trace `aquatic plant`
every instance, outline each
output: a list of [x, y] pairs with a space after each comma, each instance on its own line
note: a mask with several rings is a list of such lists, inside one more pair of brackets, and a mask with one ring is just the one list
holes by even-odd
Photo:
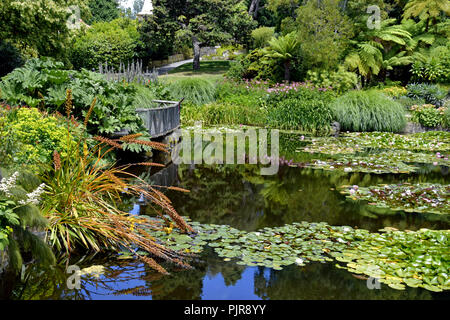
[[450, 186], [437, 184], [425, 183], [414, 184], [402, 183], [401, 184], [379, 185], [367, 187], [349, 186], [341, 186], [343, 194], [346, 194], [348, 199], [357, 200], [364, 200], [369, 201], [369, 205], [385, 208], [387, 207], [393, 210], [400, 210], [408, 212], [425, 212], [439, 214], [450, 214]]
[[339, 253], [331, 253], [338, 261], [346, 263], [345, 269], [353, 273], [366, 275], [372, 277], [394, 289], [403, 290], [406, 286], [423, 288], [427, 290], [438, 292], [445, 290], [450, 290], [450, 279], [447, 274], [450, 262], [449, 241], [450, 230], [435, 230], [421, 229], [417, 231], [400, 231], [393, 228], [384, 228], [382, 233], [363, 233], [361, 241], [355, 242], [355, 247], [347, 249]]
[[[274, 228], [266, 228], [253, 232], [241, 231], [226, 225], [202, 224], [192, 221], [190, 224], [199, 232], [195, 234], [181, 234], [171, 227], [152, 233], [165, 245], [175, 250], [182, 250], [188, 253], [202, 252], [206, 246], [214, 248], [215, 252], [226, 261], [233, 261], [240, 265], [265, 267], [278, 270], [290, 265], [296, 265], [302, 267], [311, 262], [344, 262], [347, 266], [335, 265], [339, 268], [344, 268], [353, 273], [375, 277], [392, 288], [400, 290], [406, 286], [419, 287], [432, 291], [450, 290], [450, 280], [447, 274], [450, 257], [448, 250], [450, 230], [422, 230], [416, 231], [399, 231], [393, 228], [386, 228], [380, 233], [344, 226], [331, 226], [323, 222], [317, 223], [300, 222]], [[151, 221], [158, 221], [154, 218], [147, 217]]]
[[354, 153], [363, 151], [367, 148], [373, 148], [395, 150], [423, 151], [430, 152], [443, 152], [450, 151], [450, 133], [441, 131], [431, 131], [423, 133], [419, 133], [408, 135], [403, 135], [385, 132], [355, 133], [345, 133], [338, 138], [330, 137], [323, 137], [310, 139], [311, 143], [303, 148], [303, 151], [311, 153], [337, 154], [350, 153]]

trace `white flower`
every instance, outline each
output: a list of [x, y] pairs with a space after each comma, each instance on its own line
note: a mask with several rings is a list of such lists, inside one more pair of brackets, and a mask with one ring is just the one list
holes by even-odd
[[295, 261], [296, 264], [299, 265], [303, 264], [304, 260], [300, 258], [297, 258]]
[[19, 173], [17, 172], [16, 172], [9, 178], [3, 178], [0, 182], [0, 191], [4, 192], [7, 196], [12, 196], [11, 192], [10, 194], [10, 189], [14, 187], [16, 185], [16, 181], [18, 177]]
[[19, 201], [19, 204], [25, 205], [29, 204], [38, 205], [40, 201], [40, 197], [44, 191], [44, 190], [46, 186], [43, 182], [43, 184], [39, 185], [39, 187], [32, 192], [28, 194], [27, 193], [27, 198], [28, 199]]
[[345, 167], [347, 168], [344, 168], [344, 172], [351, 172], [352, 170], [353, 169], [349, 167]]

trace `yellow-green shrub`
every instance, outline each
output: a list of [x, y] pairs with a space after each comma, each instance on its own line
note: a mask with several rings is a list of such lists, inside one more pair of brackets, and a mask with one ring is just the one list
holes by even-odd
[[[68, 137], [67, 122], [54, 116], [47, 115], [42, 113], [37, 108], [19, 108], [10, 111], [6, 116], [7, 120], [7, 125], [0, 128], [0, 130], [7, 130], [12, 139], [16, 142], [16, 148], [12, 157], [14, 162], [19, 165], [27, 166], [32, 170], [38, 171], [40, 164], [47, 163], [51, 160], [52, 154], [56, 150], [62, 154], [66, 153], [68, 149]], [[76, 143], [72, 137], [72, 143]]]

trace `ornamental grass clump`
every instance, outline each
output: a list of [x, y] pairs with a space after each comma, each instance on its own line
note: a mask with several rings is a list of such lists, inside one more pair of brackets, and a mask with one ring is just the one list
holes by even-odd
[[198, 105], [200, 105], [214, 101], [216, 92], [216, 87], [214, 83], [208, 80], [200, 78], [187, 78], [185, 79], [178, 80], [170, 85], [170, 90], [172, 95], [175, 99], [180, 100], [184, 98], [188, 101]]
[[[96, 252], [111, 250], [117, 252], [127, 250], [154, 269], [166, 275], [167, 271], [156, 262], [155, 258], [166, 260], [185, 268], [189, 266], [181, 260], [187, 254], [167, 249], [148, 233], [150, 230], [159, 229], [157, 225], [142, 217], [132, 215], [117, 208], [123, 196], [143, 197], [165, 221], [172, 220], [175, 226], [183, 232], [195, 232], [177, 213], [169, 200], [156, 186], [151, 186], [127, 170], [134, 165], [161, 166], [155, 163], [141, 163], [118, 166], [105, 161], [109, 153], [116, 149], [122, 149], [124, 144], [139, 144], [168, 152], [166, 146], [160, 143], [139, 140], [141, 134], [133, 134], [117, 139], [112, 139], [95, 136], [93, 146], [85, 139], [78, 141], [76, 145], [63, 155], [56, 151], [53, 154], [53, 163], [41, 177], [47, 186], [43, 198], [42, 213], [49, 223], [47, 230], [46, 240], [58, 250], [68, 253], [81, 250], [92, 250]], [[67, 134], [67, 139], [71, 140], [71, 135]]]
[[406, 124], [405, 111], [401, 104], [379, 92], [372, 90], [370, 91], [352, 91], [336, 99], [331, 105], [334, 110], [334, 117], [336, 121], [340, 123], [341, 130], [345, 131], [362, 132], [380, 131], [381, 132], [399, 132], [403, 130]]

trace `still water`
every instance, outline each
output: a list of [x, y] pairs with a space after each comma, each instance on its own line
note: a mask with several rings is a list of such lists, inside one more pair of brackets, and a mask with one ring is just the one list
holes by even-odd
[[[325, 222], [331, 225], [344, 225], [366, 229], [374, 232], [387, 226], [402, 230], [433, 229], [449, 229], [450, 221], [445, 215], [421, 214], [375, 209], [363, 202], [350, 202], [336, 189], [341, 185], [351, 185], [368, 186], [383, 183], [403, 183], [432, 182], [445, 184], [449, 182], [448, 168], [436, 166], [424, 166], [420, 173], [406, 174], [382, 174], [350, 173], [316, 170], [285, 165], [280, 167], [278, 174], [273, 176], [261, 176], [257, 165], [171, 165], [151, 176], [150, 180], [156, 185], [172, 185], [189, 189], [190, 193], [170, 191], [167, 194], [180, 214], [200, 223], [225, 224], [241, 230], [253, 231], [266, 227], [274, 227], [301, 221], [314, 222]], [[450, 299], [449, 293], [436, 293], [418, 288], [411, 288], [401, 291], [390, 288], [382, 284], [380, 289], [369, 289], [365, 280], [334, 266], [335, 262], [329, 263], [311, 263], [301, 267], [292, 265], [279, 271], [263, 267], [248, 267], [225, 261], [217, 256], [211, 248], [207, 249], [192, 262], [193, 269], [183, 270], [164, 265], [171, 273], [168, 277], [153, 271], [139, 262], [119, 259], [110, 256], [72, 257], [63, 261], [53, 270], [36, 269], [30, 264], [20, 280], [11, 285], [10, 290], [3, 289], [5, 298], [20, 299], [134, 299], [168, 300], [173, 299], [263, 299], [284, 299], [288, 300], [309, 299]], [[83, 268], [96, 265], [105, 267], [99, 276], [86, 275], [82, 277], [80, 289], [68, 289], [66, 267], [73, 264]], [[135, 214], [151, 214], [149, 207], [133, 198], [129, 204], [129, 211]]]

